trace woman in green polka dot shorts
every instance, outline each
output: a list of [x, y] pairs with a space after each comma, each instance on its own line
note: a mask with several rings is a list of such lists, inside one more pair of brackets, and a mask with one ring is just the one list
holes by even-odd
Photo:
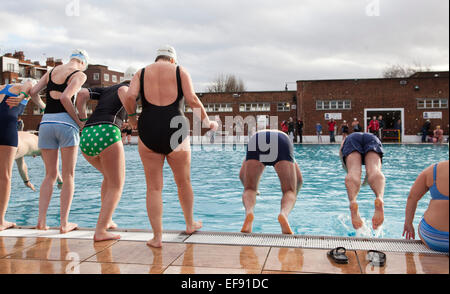
[[[105, 88], [98, 88], [82, 89], [79, 93], [77, 99], [77, 108], [81, 118], [87, 121], [81, 135], [80, 142], [80, 149], [88, 162], [101, 172], [104, 178], [102, 183], [101, 192], [101, 208], [94, 237], [94, 241], [114, 240], [120, 239], [120, 235], [114, 234], [106, 230], [111, 229], [115, 229], [117, 226], [112, 219], [113, 214], [121, 197], [125, 180], [125, 160], [124, 149], [121, 138], [121, 128], [123, 123], [127, 117], [127, 113], [122, 105], [122, 101], [126, 98], [129, 82], [125, 82], [114, 86]], [[99, 100], [95, 110], [89, 119], [86, 119], [86, 104], [89, 99]]]

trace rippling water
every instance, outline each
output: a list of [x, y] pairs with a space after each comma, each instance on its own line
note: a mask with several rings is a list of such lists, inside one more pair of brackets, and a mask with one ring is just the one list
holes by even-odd
[[[354, 236], [355, 232], [351, 224], [348, 201], [344, 183], [345, 174], [341, 166], [338, 153], [339, 145], [304, 145], [295, 147], [295, 156], [303, 174], [304, 184], [296, 204], [289, 218], [292, 228], [296, 234], [338, 236]], [[244, 218], [244, 211], [241, 198], [243, 190], [239, 178], [239, 170], [245, 155], [245, 146], [202, 146], [194, 146], [192, 156], [192, 181], [195, 197], [194, 216], [205, 224], [203, 230], [213, 231], [239, 232]], [[383, 238], [400, 238], [403, 231], [404, 211], [409, 190], [418, 175], [423, 169], [436, 162], [448, 160], [449, 156], [448, 146], [418, 145], [386, 145], [383, 170], [387, 179], [385, 197], [385, 221], [382, 233]], [[126, 156], [126, 180], [123, 194], [113, 219], [123, 228], [151, 229], [147, 216], [145, 199], [146, 189], [144, 172], [136, 146], [125, 146]], [[70, 216], [70, 221], [78, 223], [81, 227], [95, 228], [100, 207], [100, 191], [102, 176], [79, 154], [76, 170], [75, 193]], [[258, 196], [255, 210], [254, 233], [281, 233], [277, 218], [280, 207], [281, 192], [278, 178], [273, 168], [267, 167], [260, 184], [261, 196]], [[12, 185], [12, 194], [6, 218], [21, 225], [36, 225], [38, 213], [39, 192], [33, 192], [24, 186], [16, 168], [14, 166]], [[166, 163], [164, 170], [164, 186], [163, 193], [164, 209], [163, 224], [165, 230], [185, 230], [184, 220], [171, 170]], [[374, 207], [374, 197], [369, 187], [362, 187], [358, 199], [361, 215], [370, 225]], [[27, 158], [30, 178], [38, 190], [43, 179], [44, 173], [43, 161], [39, 158]], [[48, 213], [48, 226], [59, 226], [59, 190], [55, 189]], [[419, 204], [414, 223], [416, 227], [428, 204], [430, 197], [428, 192]]]

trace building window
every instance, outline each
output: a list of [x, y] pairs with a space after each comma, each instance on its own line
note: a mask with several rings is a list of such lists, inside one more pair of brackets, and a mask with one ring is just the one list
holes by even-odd
[[316, 110], [350, 110], [351, 108], [351, 101], [349, 100], [330, 100], [332, 101], [317, 100], [316, 103]]
[[209, 112], [231, 112], [233, 111], [232, 106], [231, 104], [223, 103], [209, 103], [204, 105], [206, 111]]
[[8, 63], [7, 66], [7, 71], [10, 72], [14, 72], [15, 69], [14, 64]]
[[423, 98], [419, 98], [421, 99], [417, 99], [417, 108], [420, 109], [447, 109], [448, 107], [448, 99], [443, 99]]
[[270, 111], [270, 103], [241, 103], [240, 106], [240, 112], [266, 112]]
[[112, 82], [117, 83], [117, 76], [116, 75], [112, 75]]
[[124, 77], [121, 76], [120, 79], [120, 83], [124, 82], [125, 78], [124, 80]]
[[291, 110], [291, 106], [290, 103], [286, 102], [282, 102], [277, 104], [277, 111], [280, 112], [288, 112]]
[[187, 105], [185, 105], [184, 110], [185, 113], [192, 113], [193, 111], [191, 107]]
[[109, 74], [104, 74], [104, 81], [109, 82]]
[[94, 73], [93, 76], [93, 80], [98, 81], [100, 76], [100, 74], [98, 73]]

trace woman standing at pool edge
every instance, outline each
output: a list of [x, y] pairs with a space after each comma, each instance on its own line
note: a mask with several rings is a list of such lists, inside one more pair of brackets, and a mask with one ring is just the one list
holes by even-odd
[[47, 230], [46, 221], [46, 216], [53, 191], [53, 186], [56, 180], [58, 172], [58, 150], [61, 150], [63, 184], [61, 189], [60, 204], [61, 217], [60, 233], [64, 234], [77, 228], [76, 224], [67, 222], [74, 192], [74, 175], [78, 152], [79, 138], [79, 130], [84, 124], [78, 117], [73, 103], [74, 96], [81, 88], [87, 78], [83, 72], [88, 68], [88, 54], [83, 50], [75, 50], [71, 56], [69, 63], [58, 66], [45, 74], [31, 91], [32, 98], [37, 96], [40, 91], [46, 88], [46, 99], [47, 105], [39, 129], [39, 147], [42, 152], [42, 157], [45, 167], [45, 177], [40, 189], [39, 210], [39, 216], [36, 229]]
[[[11, 192], [11, 176], [18, 145], [17, 118], [20, 113], [24, 109], [24, 105], [19, 105], [23, 99], [27, 97], [32, 87], [32, 81], [27, 81], [22, 84], [9, 84], [0, 86], [0, 170], [0, 232], [15, 226], [15, 224], [5, 220], [5, 216]], [[45, 107], [41, 100], [39, 105], [36, 101], [36, 103], [41, 107]]]
[[407, 239], [415, 239], [415, 230], [413, 224], [414, 217], [418, 203], [423, 196], [430, 190], [431, 200], [427, 209], [419, 225], [418, 232], [421, 240], [430, 249], [443, 252], [449, 252], [449, 206], [448, 202], [449, 198], [449, 161], [445, 161], [431, 166], [424, 170], [418, 177], [412, 187], [407, 202], [405, 216], [405, 220], [403, 236]]
[[124, 105], [129, 115], [129, 123], [135, 130], [137, 126], [136, 113], [136, 98], [140, 93], [143, 109], [139, 121], [139, 151], [144, 167], [147, 185], [147, 209], [150, 222], [153, 229], [154, 238], [146, 244], [152, 247], [162, 247], [162, 212], [163, 166], [166, 158], [172, 170], [178, 189], [179, 200], [184, 214], [186, 225], [186, 233], [191, 234], [202, 227], [202, 222], [194, 220], [193, 211], [193, 192], [190, 177], [190, 171], [191, 155], [188, 122], [184, 116], [182, 109], [184, 96], [188, 104], [194, 111], [200, 109], [202, 122], [210, 129], [217, 130], [218, 124], [214, 121], [210, 121], [202, 104], [195, 93], [189, 73], [183, 68], [176, 65], [177, 61], [175, 49], [170, 46], [164, 46], [157, 51], [157, 57], [154, 63], [137, 72], [133, 78], [127, 96], [127, 100]]

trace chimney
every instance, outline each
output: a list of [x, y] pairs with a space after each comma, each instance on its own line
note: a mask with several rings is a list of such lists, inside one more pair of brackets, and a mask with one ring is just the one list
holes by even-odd
[[10, 53], [7, 53], [3, 56], [11, 58], [14, 56]]
[[35, 61], [33, 64], [40, 67], [40, 65], [39, 61]]
[[46, 62], [46, 66], [53, 67], [55, 66], [54, 58], [52, 57], [48, 57]]
[[55, 66], [62, 65], [63, 64], [62, 59], [56, 59], [56, 61]]
[[13, 56], [15, 58], [19, 59], [20, 61], [24, 61], [25, 57], [23, 51], [18, 51], [18, 52], [16, 51]]

